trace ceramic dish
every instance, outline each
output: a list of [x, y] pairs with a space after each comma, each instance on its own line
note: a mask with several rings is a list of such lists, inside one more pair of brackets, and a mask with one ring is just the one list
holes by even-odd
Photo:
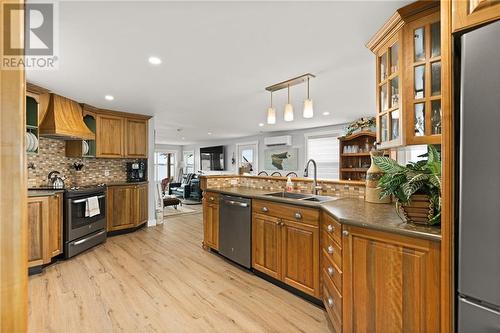
[[87, 155], [89, 151], [89, 147], [88, 143], [84, 140], [82, 142], [82, 153], [83, 155]]
[[31, 151], [36, 152], [39, 146], [39, 141], [35, 134], [31, 133], [30, 133], [32, 136], [34, 144], [33, 150]]
[[32, 134], [28, 132], [26, 133], [27, 135], [27, 150], [28, 152], [32, 152], [34, 145], [34, 143], [31, 135], [29, 134]]

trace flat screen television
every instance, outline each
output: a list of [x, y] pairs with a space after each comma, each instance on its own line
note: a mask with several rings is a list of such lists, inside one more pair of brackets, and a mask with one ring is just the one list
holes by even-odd
[[225, 157], [224, 150], [224, 146], [214, 146], [210, 147], [200, 148], [200, 153], [201, 169], [204, 171], [224, 171], [224, 161]]

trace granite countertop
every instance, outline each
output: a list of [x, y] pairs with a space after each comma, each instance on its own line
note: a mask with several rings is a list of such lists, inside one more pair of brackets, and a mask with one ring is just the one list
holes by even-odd
[[327, 201], [320, 203], [293, 199], [268, 196], [266, 194], [278, 192], [266, 190], [243, 187], [227, 187], [225, 188], [207, 188], [206, 191], [214, 192], [224, 194], [272, 201], [311, 207], [322, 209], [335, 218], [341, 223], [388, 232], [392, 232], [402, 235], [426, 239], [434, 241], [441, 241], [441, 236], [440, 227], [432, 226], [418, 225], [404, 222], [397, 214], [393, 204], [378, 204], [368, 203], [360, 198], [354, 198], [332, 197], [332, 200]]
[[149, 181], [134, 182], [130, 182], [125, 181], [121, 182], [113, 182], [105, 183], [106, 186], [119, 186], [134, 185], [138, 185], [147, 184], [148, 182]]
[[58, 193], [64, 192], [64, 190], [62, 189], [48, 189], [42, 188], [44, 189], [28, 189], [28, 197], [37, 197], [52, 196]]

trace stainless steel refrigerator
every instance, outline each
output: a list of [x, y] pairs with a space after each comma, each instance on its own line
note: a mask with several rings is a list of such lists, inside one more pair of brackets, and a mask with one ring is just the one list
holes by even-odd
[[458, 220], [458, 309], [457, 327], [459, 332], [496, 333], [500, 332], [500, 20], [461, 35], [460, 80], [460, 146]]

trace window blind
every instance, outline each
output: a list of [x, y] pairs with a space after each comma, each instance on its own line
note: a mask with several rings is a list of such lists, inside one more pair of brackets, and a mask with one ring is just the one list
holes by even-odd
[[339, 179], [339, 142], [336, 135], [329, 135], [327, 136], [307, 137], [307, 161], [311, 158], [317, 162], [318, 172], [318, 178], [327, 179]]

